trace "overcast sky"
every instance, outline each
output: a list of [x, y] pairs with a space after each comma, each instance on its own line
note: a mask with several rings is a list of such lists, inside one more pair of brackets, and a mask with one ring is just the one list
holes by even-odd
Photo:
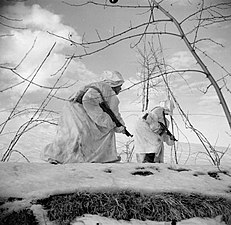
[[[57, 36], [68, 38], [69, 34], [77, 43], [83, 38], [88, 41], [94, 41], [103, 38], [109, 37], [116, 33], [135, 25], [148, 21], [149, 15], [145, 9], [127, 9], [104, 7], [98, 7], [94, 5], [88, 5], [80, 7], [71, 6], [59, 0], [50, 1], [46, 0], [32, 0], [28, 1], [1, 1], [0, 34], [0, 60], [1, 66], [13, 68], [17, 66], [15, 75], [9, 69], [0, 69], [0, 111], [6, 116], [6, 111], [13, 107], [29, 83], [25, 82], [8, 90], [7, 88], [23, 81], [17, 74], [26, 79], [31, 79], [55, 43], [55, 47], [33, 80], [38, 85], [31, 85], [21, 103], [22, 105], [27, 106], [40, 104], [49, 89], [46, 87], [52, 87], [63, 70], [63, 66], [68, 56], [81, 54], [82, 49], [72, 45], [67, 41]], [[218, 141], [218, 145], [225, 146], [231, 144], [229, 127], [218, 99], [214, 90], [210, 88], [207, 94], [203, 95], [201, 90], [205, 90], [208, 80], [200, 73], [187, 73], [182, 76], [176, 75], [170, 78], [172, 89], [183, 110], [190, 115], [191, 122], [198, 129], [214, 144]], [[130, 48], [139, 40], [135, 38], [121, 42], [100, 52], [81, 59], [75, 58], [68, 66], [58, 85], [75, 85], [59, 91], [56, 95], [65, 99], [72, 94], [78, 86], [97, 79], [104, 70], [117, 70], [121, 72], [126, 80], [124, 89], [139, 81], [139, 74], [141, 70], [139, 62], [139, 55], [136, 48]], [[200, 44], [200, 48], [224, 66], [227, 71], [231, 71], [231, 23], [227, 22], [222, 25], [213, 25], [211, 29], [202, 30], [198, 33], [203, 37], [208, 37], [222, 44], [223, 48], [211, 42], [204, 42]], [[175, 37], [169, 36], [161, 36], [162, 44], [167, 63], [177, 69], [184, 69], [188, 68], [199, 69], [195, 61], [183, 42]], [[131, 129], [141, 110], [140, 96], [140, 87], [136, 86], [120, 94], [120, 108], [129, 129]], [[168, 1], [167, 8], [179, 21], [191, 11], [192, 2], [196, 3], [197, 1], [176, 1]], [[150, 102], [152, 107], [168, 97], [163, 88], [153, 90]], [[184, 133], [192, 142], [199, 142], [191, 132], [184, 130], [178, 111], [176, 109], [173, 117]], [[207, 59], [205, 63], [216, 79], [225, 74], [224, 70], [218, 70], [216, 64]], [[117, 4], [126, 5], [135, 5], [139, 4], [148, 5], [146, 0], [119, 0]], [[59, 100], [51, 102], [49, 108], [56, 110], [60, 110], [63, 103]], [[224, 89], [224, 95], [231, 110], [231, 96]], [[69, 0], [68, 3], [82, 3], [87, 1], [77, 1]], [[187, 31], [190, 24], [185, 24], [183, 28]], [[176, 31], [170, 26], [166, 27], [171, 31]], [[105, 0], [98, 0], [99, 3], [105, 3]], [[183, 135], [181, 141], [186, 142]], [[159, 48], [158, 42], [154, 45]], [[143, 46], [141, 41], [140, 49]], [[26, 58], [20, 63], [24, 57]]]

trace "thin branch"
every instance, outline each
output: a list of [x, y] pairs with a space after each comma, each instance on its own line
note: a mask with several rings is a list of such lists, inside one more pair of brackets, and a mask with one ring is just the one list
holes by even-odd
[[[157, 23], [164, 22], [171, 22], [171, 20], [169, 19], [160, 19], [162, 20], [157, 20], [143, 23], [139, 25], [135, 26], [130, 26], [129, 29], [126, 30], [122, 32], [116, 34], [110, 37], [95, 41], [85, 42], [80, 43], [76, 42], [69, 38], [66, 38], [62, 36], [56, 34], [52, 32], [48, 31], [46, 32], [56, 37], [60, 38], [69, 42], [71, 42], [72, 45], [81, 46], [85, 48], [88, 46], [89, 46], [106, 42], [106, 43], [112, 40], [117, 38], [118, 37], [122, 36], [128, 33], [139, 29], [140, 28]], [[144, 35], [144, 32], [140, 34], [140, 36]], [[162, 32], [165, 33], [167, 32]], [[170, 32], [169, 34], [171, 34]]]
[[28, 28], [24, 27], [18, 27], [9, 25], [2, 22], [0, 22], [0, 26], [1, 25], [8, 28], [15, 29], [24, 30]]
[[[45, 62], [51, 53], [54, 48], [56, 44], [55, 42], [45, 58], [40, 65], [36, 72], [33, 76], [31, 80], [31, 82], [29, 82], [29, 83], [26, 87], [22, 94], [18, 100], [16, 104], [8, 117], [7, 121], [9, 121], [14, 112], [14, 111], [17, 107], [21, 101], [27, 91], [31, 84], [32, 81], [33, 83], [33, 80], [36, 76], [38, 72]], [[1, 129], [0, 132], [1, 134], [4, 129], [6, 125], [6, 122]]]
[[26, 52], [25, 56], [24, 56], [18, 64], [18, 65], [15, 66], [14, 70], [15, 70], [20, 66], [30, 53], [33, 49], [37, 40], [37, 37], [36, 37], [33, 42], [32, 46], [31, 47], [28, 51], [29, 52]]
[[12, 150], [10, 155], [10, 157], [13, 152], [17, 152], [19, 154], [29, 163], [30, 163], [29, 159], [22, 153], [18, 150], [14, 149], [15, 150]]
[[195, 48], [195, 43], [197, 39], [198, 35], [199, 29], [201, 26], [202, 22], [201, 18], [204, 11], [203, 9], [204, 7], [204, 0], [202, 0], [201, 9], [199, 14], [199, 18], [198, 23], [196, 27], [195, 35], [194, 36], [194, 40], [192, 46], [194, 50]]

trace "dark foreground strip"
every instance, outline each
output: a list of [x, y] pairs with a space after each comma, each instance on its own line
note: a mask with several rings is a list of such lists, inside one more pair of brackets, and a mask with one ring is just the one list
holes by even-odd
[[14, 211], [10, 214], [6, 216], [2, 217], [0, 217], [0, 225], [37, 225], [39, 224], [36, 219], [33, 213], [30, 209], [21, 209], [23, 210], [15, 211]]
[[99, 192], [95, 193], [87, 192], [79, 192], [71, 194], [66, 194], [51, 196], [49, 198], [37, 200], [35, 204], [41, 204], [48, 212], [48, 216], [51, 221], [56, 221], [57, 224], [68, 224], [76, 218], [85, 214], [94, 214], [119, 220], [128, 220], [133, 219], [159, 221], [178, 221], [195, 217], [206, 217], [213, 218], [219, 215], [223, 215], [223, 219], [226, 223], [229, 218], [231, 210], [231, 201], [221, 197], [206, 196], [193, 193], [189, 194], [177, 193], [161, 193], [143, 194], [138, 192], [128, 191], [121, 191], [119, 192]]

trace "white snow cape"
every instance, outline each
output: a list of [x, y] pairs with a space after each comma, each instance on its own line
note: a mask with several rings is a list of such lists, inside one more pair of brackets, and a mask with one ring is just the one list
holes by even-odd
[[[97, 90], [90, 88], [84, 88], [75, 94], [71, 101], [67, 102], [64, 107], [61, 118], [60, 118], [56, 136], [53, 142], [45, 147], [44, 151], [40, 157], [47, 162], [49, 159], [55, 160], [61, 163], [95, 162], [109, 162], [117, 160], [117, 156], [115, 136], [115, 132], [114, 128], [116, 127], [115, 123], [111, 120], [110, 116], [100, 108], [99, 103], [102, 102], [102, 98]], [[110, 86], [104, 82], [97, 82], [90, 85], [97, 87], [102, 93], [109, 106], [121, 123], [124, 124], [118, 109], [119, 100]], [[85, 93], [82, 99], [82, 104], [75, 101], [79, 94], [84, 91]]]

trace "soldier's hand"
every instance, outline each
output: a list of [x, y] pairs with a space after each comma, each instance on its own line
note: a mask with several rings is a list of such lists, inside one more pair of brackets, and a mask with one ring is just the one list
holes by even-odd
[[161, 126], [157, 132], [160, 136], [165, 133], [165, 129], [162, 127]]
[[121, 127], [115, 127], [115, 132], [117, 133], [121, 133], [125, 134], [125, 127], [123, 126], [119, 126]]
[[173, 136], [175, 135], [170, 135], [170, 140], [177, 141], [175, 137]]

